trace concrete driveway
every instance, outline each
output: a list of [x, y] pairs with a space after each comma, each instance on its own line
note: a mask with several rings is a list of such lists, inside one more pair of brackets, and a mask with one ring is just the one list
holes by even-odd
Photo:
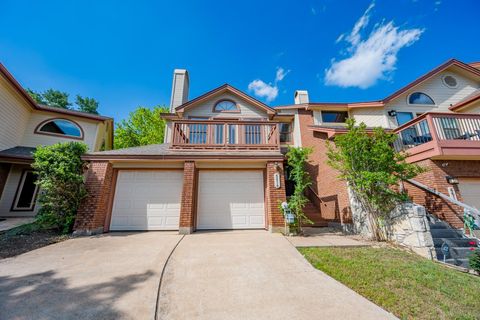
[[79, 238], [52, 245], [12, 258], [0, 260], [0, 319], [154, 319], [159, 280], [166, 259], [181, 237], [175, 232], [148, 232], [146, 233], [113, 233], [95, 237]]
[[395, 317], [325, 274], [313, 268], [283, 236], [262, 231], [233, 231], [229, 232], [197, 233], [185, 237], [179, 244], [166, 267], [159, 298], [159, 308], [158, 319], [340, 319], [396, 319]]

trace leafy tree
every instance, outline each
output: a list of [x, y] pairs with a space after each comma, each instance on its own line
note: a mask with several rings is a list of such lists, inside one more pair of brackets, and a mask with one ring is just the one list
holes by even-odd
[[39, 212], [37, 222], [41, 225], [48, 228], [57, 228], [66, 234], [72, 230], [76, 213], [81, 201], [87, 194], [84, 184], [84, 172], [86, 168], [86, 163], [80, 158], [88, 149], [84, 143], [76, 142], [67, 142], [48, 146], [41, 146], [37, 148], [33, 156], [34, 160], [33, 167], [37, 176], [37, 184], [41, 190], [39, 201], [42, 207]]
[[69, 95], [68, 93], [53, 89], [48, 89], [42, 94], [47, 104], [47, 105], [60, 108], [67, 109], [72, 105], [69, 101], [68, 99]]
[[367, 133], [365, 124], [355, 125], [355, 119], [347, 119], [348, 133], [335, 137], [335, 145], [328, 143], [328, 164], [333, 168], [339, 171], [341, 179], [345, 180], [366, 213], [369, 222], [372, 230], [373, 237], [377, 240], [385, 240], [390, 214], [394, 207], [401, 202], [408, 200], [408, 195], [398, 188], [400, 181], [413, 178], [424, 170], [420, 167], [406, 162], [406, 154], [395, 151], [392, 146], [397, 138], [395, 134], [387, 132], [381, 128], [375, 128], [371, 134]]
[[28, 88], [26, 90], [29, 95], [33, 98], [33, 100], [39, 104], [43, 104], [46, 105], [47, 103], [47, 101], [43, 98], [43, 94], [39, 92], [34, 91]]
[[95, 114], [98, 114], [98, 111], [97, 111], [99, 103], [93, 98], [83, 97], [79, 95], [76, 96], [76, 100], [75, 102], [78, 107], [78, 110], [84, 112]]
[[116, 124], [114, 143], [114, 149], [163, 143], [165, 127], [165, 120], [161, 119], [161, 113], [169, 112], [168, 108], [164, 107], [156, 106], [152, 109], [144, 107], [139, 107], [128, 115], [129, 117]]
[[480, 249], [476, 249], [476, 251], [472, 246], [472, 251], [470, 255], [469, 256], [469, 264], [470, 268], [474, 270], [478, 273], [480, 274]]
[[311, 180], [309, 175], [305, 168], [309, 156], [313, 151], [311, 148], [289, 147], [288, 151], [286, 155], [287, 163], [290, 168], [290, 178], [295, 184], [293, 195], [288, 199], [288, 205], [295, 217], [295, 224], [293, 225], [297, 230], [298, 233], [302, 233], [302, 227], [303, 223], [313, 223], [306, 216], [302, 210], [309, 201], [305, 194], [306, 189], [311, 185]]

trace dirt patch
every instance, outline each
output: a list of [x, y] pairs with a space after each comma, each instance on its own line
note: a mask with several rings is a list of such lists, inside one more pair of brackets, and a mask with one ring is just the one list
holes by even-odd
[[37, 249], [45, 246], [63, 241], [72, 237], [69, 235], [63, 235], [53, 231], [37, 230], [31, 230], [27, 227], [21, 226], [0, 234], [0, 259], [11, 257]]

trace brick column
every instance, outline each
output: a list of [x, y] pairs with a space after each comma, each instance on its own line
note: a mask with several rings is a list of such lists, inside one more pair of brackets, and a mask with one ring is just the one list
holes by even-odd
[[179, 227], [179, 234], [189, 234], [193, 232], [195, 228], [196, 200], [196, 169], [194, 161], [185, 161], [184, 166], [183, 186], [181, 200], [180, 218]]
[[[267, 162], [266, 175], [266, 201], [267, 211], [268, 227], [271, 232], [284, 232], [284, 220], [283, 213], [279, 206], [282, 202], [286, 201], [285, 183], [284, 179], [283, 164], [281, 161], [277, 162], [271, 161]], [[280, 188], [275, 188], [274, 183], [274, 175], [277, 171], [280, 175]], [[276, 167], [276, 163], [278, 166], [278, 170], [274, 167]]]
[[86, 179], [86, 188], [89, 195], [83, 200], [77, 213], [74, 229], [76, 234], [91, 234], [102, 233], [104, 229], [105, 220], [108, 213], [110, 196], [113, 189], [113, 171], [112, 164], [107, 161], [92, 161], [90, 164]]

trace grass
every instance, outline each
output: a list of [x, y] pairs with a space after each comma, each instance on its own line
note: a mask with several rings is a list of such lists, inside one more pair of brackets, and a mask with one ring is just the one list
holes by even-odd
[[408, 252], [392, 248], [315, 248], [300, 248], [299, 250], [314, 267], [326, 273], [375, 303], [402, 319], [480, 319], [480, 278], [472, 275], [453, 270]]

